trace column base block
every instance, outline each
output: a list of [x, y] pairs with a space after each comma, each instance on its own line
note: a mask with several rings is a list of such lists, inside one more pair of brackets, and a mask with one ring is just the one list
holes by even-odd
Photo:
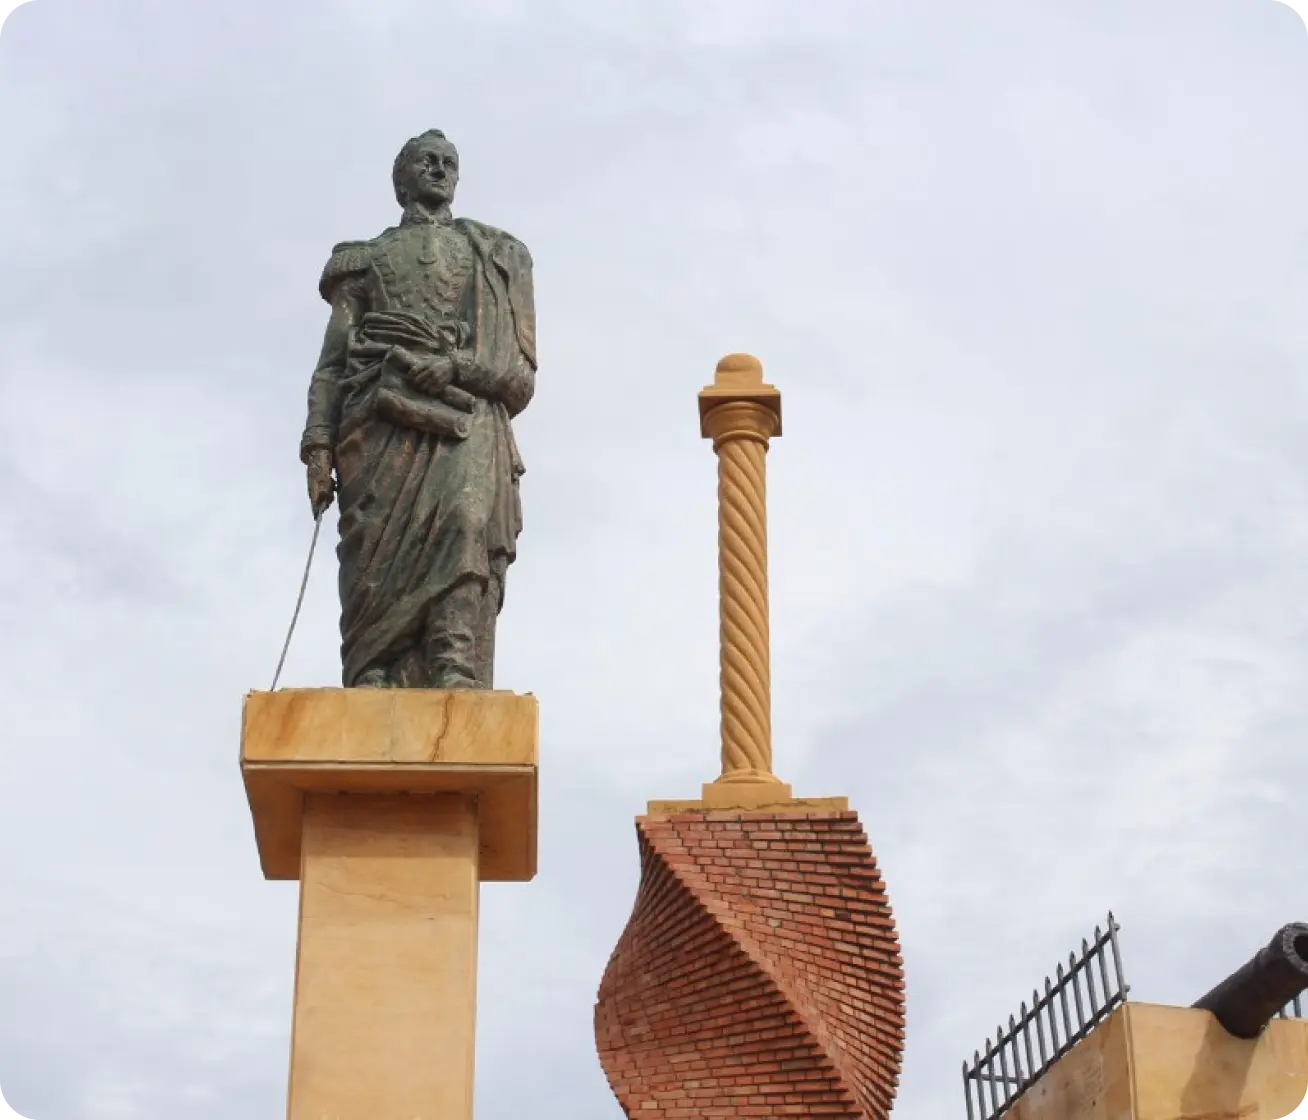
[[691, 812], [764, 812], [782, 814], [802, 814], [818, 812], [843, 812], [848, 810], [848, 798], [794, 798], [791, 785], [770, 777], [761, 777], [756, 780], [719, 780], [703, 784], [701, 800], [660, 800], [647, 802], [647, 813], [651, 816], [670, 816]]

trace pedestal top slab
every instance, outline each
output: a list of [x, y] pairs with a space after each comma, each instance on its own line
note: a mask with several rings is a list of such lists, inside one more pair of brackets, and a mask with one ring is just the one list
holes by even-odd
[[479, 808], [482, 879], [489, 881], [526, 881], [534, 877], [536, 866], [538, 734], [538, 706], [535, 697], [507, 692], [337, 688], [252, 692], [245, 699], [242, 730], [241, 766], [252, 813], [262, 868], [268, 879], [300, 878], [302, 800], [305, 792], [426, 794], [457, 791], [476, 799]]

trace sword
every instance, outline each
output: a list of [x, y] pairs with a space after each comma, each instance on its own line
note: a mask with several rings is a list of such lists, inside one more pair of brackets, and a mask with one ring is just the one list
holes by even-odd
[[293, 614], [271, 686], [269, 691], [275, 691], [281, 674], [301, 609], [319, 534], [323, 514], [326, 509], [325, 505], [316, 512], [314, 528], [309, 551]]

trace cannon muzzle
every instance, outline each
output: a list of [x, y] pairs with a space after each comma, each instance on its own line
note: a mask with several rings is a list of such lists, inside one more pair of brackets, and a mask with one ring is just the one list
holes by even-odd
[[1257, 1038], [1278, 1012], [1308, 988], [1308, 923], [1292, 923], [1284, 927], [1247, 962], [1191, 1006], [1210, 1011], [1226, 1031], [1237, 1038], [1250, 1039]]

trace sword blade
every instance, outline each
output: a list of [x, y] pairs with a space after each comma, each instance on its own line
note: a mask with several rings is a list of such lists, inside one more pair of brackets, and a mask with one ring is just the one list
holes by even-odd
[[269, 691], [275, 691], [282, 672], [291, 641], [297, 624], [304, 598], [321, 525], [324, 510], [319, 510], [315, 516], [315, 523], [308, 556], [300, 585], [295, 607], [271, 686]]

